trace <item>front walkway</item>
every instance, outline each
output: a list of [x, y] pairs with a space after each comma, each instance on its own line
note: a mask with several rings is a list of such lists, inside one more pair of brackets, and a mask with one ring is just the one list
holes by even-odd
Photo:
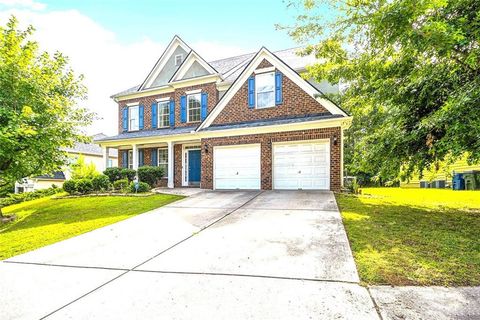
[[[332, 192], [283, 192], [222, 192], [202, 191], [188, 198], [153, 211], [10, 259], [0, 264], [0, 302], [2, 319], [281, 319], [379, 319], [379, 310], [385, 319], [396, 319], [402, 302], [384, 287], [366, 289], [358, 284], [359, 280], [340, 216]], [[411, 306], [409, 317], [416, 319], [415, 308]], [[391, 309], [393, 300], [397, 309]], [[457, 315], [466, 314], [457, 309]]]

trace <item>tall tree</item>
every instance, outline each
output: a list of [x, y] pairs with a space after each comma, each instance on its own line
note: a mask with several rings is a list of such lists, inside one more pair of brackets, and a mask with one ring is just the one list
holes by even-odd
[[480, 158], [480, 0], [384, 0], [322, 1], [308, 0], [290, 3], [304, 10], [294, 25], [285, 27], [294, 39], [308, 44], [303, 54], [313, 53], [323, 61], [307, 69], [309, 77], [347, 84], [341, 98], [342, 104], [354, 117], [353, 125], [347, 134], [347, 149], [346, 156], [350, 158], [349, 169], [359, 172], [372, 172], [385, 179], [410, 176], [415, 172], [435, 165], [446, 158], [454, 160], [467, 154], [469, 162], [478, 162]]
[[25, 31], [18, 30], [18, 22], [15, 17], [11, 17], [6, 26], [0, 28], [0, 187], [25, 177], [39, 174], [50, 173], [60, 168], [67, 160], [66, 154], [62, 149], [66, 147], [72, 147], [76, 141], [86, 141], [80, 129], [91, 122], [92, 115], [82, 108], [77, 103], [86, 97], [86, 89], [81, 82], [83, 77], [77, 77], [68, 65], [68, 58], [57, 52], [52, 56], [45, 52], [40, 52], [36, 42], [30, 39], [34, 30], [30, 25]]

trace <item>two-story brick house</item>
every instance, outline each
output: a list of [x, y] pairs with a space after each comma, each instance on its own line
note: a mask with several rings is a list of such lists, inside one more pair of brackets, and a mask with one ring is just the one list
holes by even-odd
[[111, 96], [118, 103], [119, 129], [118, 135], [97, 140], [107, 154], [109, 148], [119, 148], [119, 166], [137, 168], [143, 165], [164, 166], [169, 187], [194, 186], [210, 189], [316, 189], [339, 190], [342, 184], [343, 156], [343, 131], [351, 124], [351, 117], [324, 96], [318, 88], [327, 85], [307, 82], [296, 72], [304, 70], [306, 59], [295, 55], [292, 49], [273, 53], [262, 47], [257, 53], [219, 60], [208, 63], [176, 35], [142, 84]]

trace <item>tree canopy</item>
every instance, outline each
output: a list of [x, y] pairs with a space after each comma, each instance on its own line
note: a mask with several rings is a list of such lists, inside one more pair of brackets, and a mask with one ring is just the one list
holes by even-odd
[[322, 62], [308, 68], [308, 76], [318, 80], [326, 79], [334, 83], [341, 82], [346, 86], [339, 98], [343, 107], [354, 117], [352, 128], [347, 132], [346, 157], [348, 168], [354, 172], [369, 172], [385, 179], [394, 179], [401, 176], [408, 177], [413, 173], [436, 165], [447, 158], [451, 161], [467, 155], [469, 162], [478, 162], [480, 158], [480, 2], [476, 0], [397, 0], [319, 1], [307, 0], [291, 4], [301, 6], [303, 13], [297, 17], [295, 25], [286, 27], [293, 38], [307, 44], [304, 54], [314, 53]]
[[66, 164], [67, 158], [64, 148], [72, 147], [76, 141], [86, 141], [81, 129], [91, 122], [93, 116], [77, 104], [86, 97], [86, 89], [82, 84], [82, 76], [76, 76], [68, 64], [68, 59], [58, 51], [52, 55], [45, 52], [40, 52], [38, 44], [31, 39], [34, 29], [30, 26], [25, 30], [18, 30], [18, 20], [12, 16], [4, 28], [0, 26], [0, 186], [8, 184], [27, 176], [51, 173]]

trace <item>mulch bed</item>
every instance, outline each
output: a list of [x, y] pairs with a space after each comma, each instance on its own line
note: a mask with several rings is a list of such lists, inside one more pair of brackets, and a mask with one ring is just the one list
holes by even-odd
[[66, 199], [71, 198], [92, 197], [103, 197], [113, 196], [134, 197], [148, 197], [157, 194], [157, 193], [106, 193], [101, 193], [97, 194], [93, 193], [92, 194], [78, 195], [70, 195], [54, 197], [51, 199]]

